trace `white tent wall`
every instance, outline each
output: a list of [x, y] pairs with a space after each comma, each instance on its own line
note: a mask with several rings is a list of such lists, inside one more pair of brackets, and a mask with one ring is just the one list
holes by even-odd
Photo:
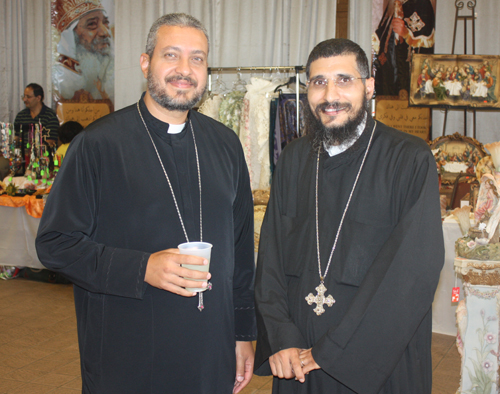
[[[209, 33], [211, 46], [208, 65], [221, 67], [238, 66], [288, 66], [303, 65], [315, 44], [325, 39], [335, 36], [336, 0], [148, 0], [139, 2], [135, 0], [114, 0], [115, 6], [113, 12], [115, 30], [115, 110], [136, 102], [145, 87], [145, 80], [139, 67], [139, 57], [144, 50], [147, 34], [152, 23], [161, 15], [172, 12], [186, 12], [201, 20]], [[24, 107], [20, 97], [26, 85], [31, 82], [39, 83], [44, 87], [47, 105], [51, 105], [51, 66], [52, 46], [50, 32], [50, 0], [0, 0], [0, 14], [4, 17], [0, 34], [0, 121], [13, 121], [17, 112]]]
[[[211, 43], [209, 65], [215, 67], [304, 65], [311, 49], [320, 41], [335, 36], [336, 0], [149, 0], [140, 2], [133, 0], [115, 0], [115, 69], [115, 109], [119, 109], [136, 101], [140, 94], [145, 88], [145, 81], [139, 66], [139, 56], [143, 52], [149, 27], [160, 15], [171, 12], [184, 12], [189, 13], [201, 20], [209, 32]], [[20, 97], [25, 86], [31, 82], [38, 82], [45, 88], [46, 102], [50, 106], [51, 88], [50, 64], [52, 46], [50, 36], [50, 0], [0, 0], [0, 13], [4, 17], [0, 31], [0, 121], [13, 121], [18, 111], [24, 107]], [[476, 54], [500, 54], [500, 23], [500, 1], [486, 0], [476, 0]], [[371, 0], [349, 0], [349, 37], [360, 44], [367, 54], [371, 53], [370, 41], [371, 33]], [[455, 10], [455, 1], [437, 0], [435, 53], [451, 53]], [[500, 112], [477, 111], [477, 139], [484, 143], [500, 140]], [[464, 125], [463, 111], [451, 110], [448, 114], [446, 133], [463, 132]], [[442, 110], [433, 110], [433, 138], [440, 136], [443, 128], [444, 115]], [[455, 53], [463, 53], [463, 23], [458, 24]], [[469, 111], [467, 118], [467, 133], [472, 136], [473, 118]], [[472, 53], [472, 46], [469, 39], [468, 53]]]

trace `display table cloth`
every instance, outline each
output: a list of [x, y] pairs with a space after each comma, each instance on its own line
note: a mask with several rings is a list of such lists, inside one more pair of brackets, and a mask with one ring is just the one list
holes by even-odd
[[455, 241], [462, 236], [458, 221], [452, 216], [448, 216], [443, 222], [443, 231], [445, 247], [445, 262], [442, 270], [432, 306], [433, 332], [454, 336], [457, 334], [456, 319], [455, 314], [458, 303], [451, 303], [451, 297], [452, 289], [457, 281], [457, 287], [460, 287], [461, 298], [463, 298], [462, 283], [461, 278], [455, 279], [456, 276], [454, 267], [455, 251]]
[[[25, 206], [15, 208], [10, 206], [1, 206], [0, 207], [0, 265], [36, 268], [40, 269], [45, 268], [38, 259], [35, 248], [35, 241], [40, 219], [29, 215]], [[0, 197], [0, 201], [4, 202], [7, 200]], [[36, 200], [38, 201], [43, 204], [42, 200]]]
[[5, 195], [0, 195], [0, 206], [11, 207], [25, 207], [26, 212], [31, 216], [35, 218], [40, 219], [42, 215], [43, 211], [44, 204], [43, 199], [38, 199], [34, 196], [27, 195], [22, 197], [14, 197], [10, 196], [3, 194]]

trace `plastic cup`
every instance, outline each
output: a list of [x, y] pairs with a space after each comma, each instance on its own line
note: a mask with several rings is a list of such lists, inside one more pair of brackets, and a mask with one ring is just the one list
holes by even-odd
[[[204, 242], [186, 242], [178, 245], [178, 247], [180, 254], [196, 256], [202, 257], [208, 260], [208, 265], [198, 265], [182, 264], [182, 267], [194, 270], [205, 272], [209, 271], [212, 244]], [[192, 288], [186, 287], [186, 290], [194, 292], [202, 292], [206, 290], [206, 288]], [[206, 280], [202, 279], [196, 279], [188, 278], [191, 280], [199, 281], [202, 282]]]

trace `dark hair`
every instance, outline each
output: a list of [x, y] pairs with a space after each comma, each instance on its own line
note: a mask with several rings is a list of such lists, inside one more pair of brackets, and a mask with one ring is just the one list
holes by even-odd
[[370, 78], [370, 71], [367, 57], [362, 48], [354, 42], [350, 40], [342, 38], [335, 38], [321, 42], [314, 47], [309, 56], [306, 67], [306, 76], [309, 80], [311, 63], [320, 58], [327, 58], [331, 57], [351, 54], [356, 56], [357, 68], [362, 78]]
[[44, 91], [42, 87], [38, 84], [34, 83], [31, 83], [27, 85], [26, 88], [31, 88], [33, 91], [35, 97], [40, 96], [41, 96], [41, 101], [43, 101], [44, 97]]
[[58, 136], [62, 144], [70, 143], [75, 136], [83, 130], [83, 126], [79, 123], [75, 121], [69, 121], [64, 123], [59, 127], [58, 132]]
[[152, 58], [157, 41], [157, 33], [160, 27], [165, 26], [192, 27], [199, 30], [203, 32], [207, 39], [208, 46], [209, 44], [209, 39], [207, 31], [201, 22], [195, 18], [190, 15], [183, 13], [172, 13], [164, 15], [156, 20], [151, 27], [147, 38], [147, 42], [145, 50], [146, 54], [151, 58]]

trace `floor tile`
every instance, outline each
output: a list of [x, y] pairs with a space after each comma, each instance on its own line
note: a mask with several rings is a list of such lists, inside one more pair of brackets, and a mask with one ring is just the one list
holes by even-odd
[[[76, 330], [76, 318], [73, 300], [72, 285], [56, 285], [19, 279], [9, 281], [0, 281], [0, 375], [2, 379], [0, 386], [0, 394], [73, 394], [81, 392], [81, 381], [78, 344]], [[455, 394], [460, 381], [460, 357], [456, 349], [454, 337], [435, 333], [432, 340], [433, 374], [433, 387], [432, 394]], [[254, 375], [252, 380], [240, 394], [271, 394], [272, 378]]]
[[74, 380], [75, 379], [73, 376], [60, 374], [56, 373], [47, 373], [49, 374], [44, 374], [41, 376], [33, 380], [32, 382], [35, 383], [58, 387], [62, 386]]
[[5, 394], [10, 393], [12, 390], [16, 389], [21, 386], [25, 385], [25, 382], [14, 380], [13, 380], [2, 378], [2, 383], [0, 387], [0, 394]]
[[8, 391], [8, 394], [46, 394], [54, 390], [54, 387], [39, 384], [31, 383], [25, 383], [20, 386], [12, 390]]

